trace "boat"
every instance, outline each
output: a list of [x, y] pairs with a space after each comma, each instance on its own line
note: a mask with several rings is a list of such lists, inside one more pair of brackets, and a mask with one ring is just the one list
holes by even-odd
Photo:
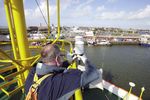
[[37, 33], [29, 33], [29, 38], [27, 39], [35, 40], [42, 39], [46, 39], [46, 38], [45, 34], [42, 34], [42, 33], [38, 31]]
[[88, 46], [95, 46], [96, 44], [96, 43], [93, 39], [89, 39], [85, 42], [87, 42]]
[[94, 33], [93, 31], [88, 31], [86, 32], [85, 33], [86, 41], [89, 47], [90, 46], [95, 46], [96, 44]]
[[99, 41], [98, 40], [96, 44], [99, 45], [111, 45], [111, 43], [107, 40], [103, 39]]
[[150, 35], [148, 34], [144, 34], [140, 36], [142, 37], [139, 39], [140, 43], [141, 46], [150, 47]]
[[0, 41], [2, 42], [3, 41], [7, 42], [11, 40], [10, 39], [9, 35], [0, 35]]
[[[10, 30], [11, 38], [12, 50], [9, 51], [13, 53], [13, 57], [9, 56], [5, 51], [0, 49], [0, 66], [1, 64], [0, 71], [0, 93], [2, 97], [0, 97], [1, 100], [4, 96], [5, 99], [11, 98], [13, 96], [15, 97], [20, 95], [15, 95], [21, 93], [21, 95], [24, 95], [24, 83], [29, 71], [36, 63], [40, 58], [39, 51], [34, 49], [40, 49], [42, 48], [38, 48], [29, 46], [26, 29], [24, 13], [23, 6], [23, 0], [10, 0], [12, 1], [6, 0], [5, 5], [6, 14], [8, 22], [9, 30]], [[132, 89], [133, 86], [134, 88], [134, 83], [128, 84], [131, 86], [129, 92], [124, 90], [125, 89], [120, 88], [113, 84], [102, 79], [102, 69], [99, 69], [100, 77], [100, 79], [90, 84], [89, 88], [97, 88], [103, 92], [101, 93], [104, 93], [104, 89], [106, 90], [113, 95], [120, 99], [129, 100], [142, 100], [142, 95], [144, 91], [142, 91], [140, 97], [136, 96], [131, 93]], [[71, 54], [73, 51], [73, 47], [71, 42], [65, 40], [61, 40], [59, 39], [60, 33], [60, 6], [59, 4], [60, 0], [57, 0], [57, 11], [58, 23], [57, 38], [54, 40], [46, 39], [42, 40], [44, 39], [38, 40], [42, 43], [52, 41], [52, 43], [62, 42], [61, 43], [60, 47], [63, 53], [64, 51], [65, 53], [65, 44], [69, 44], [70, 52]], [[83, 100], [81, 89], [77, 89], [74, 95], [75, 99], [76, 100]], [[85, 67], [76, 66], [76, 62], [72, 62], [74, 63], [70, 65], [72, 69], [77, 67], [81, 70], [84, 70]], [[108, 96], [105, 94], [103, 95], [106, 100], [109, 100]], [[108, 44], [108, 42], [103, 40], [102, 44]], [[30, 55], [31, 51], [33, 53], [34, 51], [34, 54]], [[85, 94], [86, 91], [82, 93]], [[15, 32], [14, 34], [14, 30], [15, 28]], [[97, 98], [98, 100], [101, 98]], [[115, 100], [117, 99], [113, 99], [111, 100]], [[49, 24], [48, 27], [49, 29]]]

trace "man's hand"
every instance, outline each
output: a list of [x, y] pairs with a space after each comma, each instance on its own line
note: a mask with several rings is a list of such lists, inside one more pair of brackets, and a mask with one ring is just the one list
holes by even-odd
[[86, 64], [87, 58], [85, 55], [77, 55], [77, 57], [81, 59], [84, 64]]

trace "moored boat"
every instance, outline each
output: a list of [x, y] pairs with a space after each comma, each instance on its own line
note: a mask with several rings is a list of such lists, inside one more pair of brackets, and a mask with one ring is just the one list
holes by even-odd
[[111, 43], [107, 40], [102, 39], [102, 40], [99, 41], [95, 44], [100, 45], [111, 45]]
[[142, 35], [141, 36], [141, 37], [139, 41], [140, 41], [140, 44], [141, 46], [150, 47], [150, 35], [146, 34]]

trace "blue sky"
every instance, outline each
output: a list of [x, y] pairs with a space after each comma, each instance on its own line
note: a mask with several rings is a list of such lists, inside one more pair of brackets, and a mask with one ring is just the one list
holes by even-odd
[[[104, 27], [111, 27], [130, 28], [137, 28], [150, 29], [150, 0], [60, 0], [61, 2], [61, 25], [70, 26], [89, 26]], [[27, 26], [36, 25], [40, 26], [40, 22], [43, 26], [46, 25], [38, 8], [35, 2], [35, 0], [24, 0], [24, 6], [25, 10], [26, 22]], [[53, 24], [57, 25], [56, 10], [56, 0], [50, 0], [50, 12], [51, 16], [50, 19]], [[5, 0], [0, 0], [0, 14], [3, 16], [0, 16], [0, 26], [5, 26], [7, 25], [3, 6], [3, 1]], [[38, 0], [40, 7], [42, 10], [45, 16], [46, 16], [46, 0]]]

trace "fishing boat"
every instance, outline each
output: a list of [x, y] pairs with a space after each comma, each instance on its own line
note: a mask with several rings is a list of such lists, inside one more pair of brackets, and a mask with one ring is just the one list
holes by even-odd
[[89, 47], [90, 46], [95, 46], [96, 44], [94, 33], [93, 31], [87, 31], [89, 32], [85, 32], [85, 37], [87, 38], [86, 41]]
[[96, 42], [92, 39], [91, 39], [87, 40], [88, 47], [89, 46], [95, 46], [96, 44]]
[[111, 43], [107, 40], [103, 39], [99, 41], [98, 40], [96, 44], [99, 45], [111, 45]]
[[[30, 46], [29, 43], [34, 41], [35, 40], [29, 41], [28, 41], [26, 29], [26, 28], [23, 5], [23, 0], [10, 0], [5, 0], [4, 4], [8, 23], [8, 25], [10, 33], [12, 50], [9, 50], [5, 51], [1, 49], [0, 50], [0, 79], [0, 98], [1, 100], [10, 98], [11, 99], [17, 99], [20, 93], [22, 98], [18, 98], [23, 100], [24, 98], [24, 83], [29, 72], [32, 67], [40, 60], [40, 56], [39, 51], [41, 48], [41, 46]], [[131, 82], [129, 83], [130, 87], [130, 88], [129, 92], [121, 88], [120, 88], [113, 84], [102, 79], [102, 69], [99, 69], [100, 78], [94, 82], [90, 84], [88, 89], [97, 89], [101, 91], [100, 94], [96, 93], [101, 97], [97, 98], [94, 98], [94, 100], [98, 99], [99, 100], [114, 100], [119, 99], [130, 100], [142, 100], [142, 95], [144, 91], [144, 88], [141, 92], [140, 97], [136, 96], [135, 95], [131, 93], [132, 89], [135, 85], [135, 84]], [[59, 39], [60, 33], [60, 0], [57, 0], [57, 5], [58, 31], [57, 29], [58, 34], [56, 39], [45, 39], [37, 40], [35, 41], [39, 41], [42, 43], [48, 42], [55, 43], [59, 42], [60, 48], [63, 52], [67, 52], [68, 50], [71, 54], [73, 51], [73, 46], [71, 42], [65, 40], [61, 40]], [[87, 97], [89, 95], [85, 94], [87, 93], [86, 89], [81, 91], [81, 89], [77, 89], [74, 95], [74, 100], [84, 100], [82, 99], [88, 100]], [[69, 68], [80, 68], [78, 69], [85, 71], [84, 66], [77, 65], [77, 61], [74, 61], [70, 66]], [[48, 34], [50, 33], [49, 12], [48, 10]], [[65, 44], [69, 44], [69, 51], [66, 47], [65, 49]], [[115, 97], [115, 99], [114, 98], [112, 99], [106, 94], [111, 94], [111, 96]], [[13, 52], [13, 56], [8, 55]], [[47, 6], [48, 8], [49, 10], [49, 6]], [[82, 44], [83, 46], [83, 41]], [[93, 90], [92, 93], [94, 92]]]
[[146, 34], [141, 35], [141, 38], [139, 39], [140, 43], [141, 46], [150, 47], [150, 35]]

